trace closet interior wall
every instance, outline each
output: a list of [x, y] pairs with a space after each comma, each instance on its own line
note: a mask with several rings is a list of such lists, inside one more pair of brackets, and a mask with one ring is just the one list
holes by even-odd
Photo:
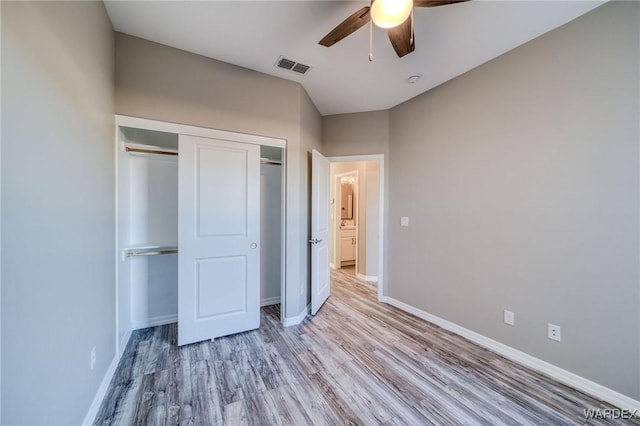
[[266, 146], [261, 146], [261, 246], [261, 306], [271, 305], [281, 303], [282, 261], [282, 217], [283, 185], [282, 148]]

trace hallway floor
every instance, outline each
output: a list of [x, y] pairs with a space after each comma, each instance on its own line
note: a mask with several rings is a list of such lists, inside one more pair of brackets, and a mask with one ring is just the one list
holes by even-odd
[[356, 275], [355, 270], [355, 266], [353, 265], [349, 266], [345, 266], [340, 268], [340, 272], [342, 272], [353, 277], [357, 276]]

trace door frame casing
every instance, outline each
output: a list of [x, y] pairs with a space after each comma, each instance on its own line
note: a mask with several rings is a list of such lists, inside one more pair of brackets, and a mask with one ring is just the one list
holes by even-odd
[[340, 156], [326, 157], [332, 163], [360, 162], [365, 161], [378, 161], [379, 183], [379, 203], [378, 258], [378, 271], [377, 294], [378, 302], [381, 302], [386, 295], [384, 284], [385, 260], [384, 253], [386, 224], [385, 203], [385, 159], [383, 154], [368, 154], [364, 155]]
[[282, 138], [249, 134], [182, 124], [115, 114], [114, 133], [115, 145], [114, 143], [115, 154], [114, 165], [115, 201], [114, 205], [115, 215], [115, 337], [116, 359], [120, 359], [133, 328], [129, 323], [122, 342], [119, 337], [120, 331], [124, 325], [119, 324], [119, 263], [121, 262], [119, 234], [119, 222], [118, 218], [119, 202], [118, 183], [119, 179], [118, 168], [118, 153], [121, 147], [119, 136], [119, 127], [126, 127], [192, 136], [269, 146], [283, 148], [282, 165], [282, 227], [281, 236], [282, 240], [281, 251], [281, 316], [280, 321], [284, 322], [284, 312], [286, 312], [286, 226], [287, 207], [286, 177], [287, 173], [286, 162], [286, 156], [287, 140]]

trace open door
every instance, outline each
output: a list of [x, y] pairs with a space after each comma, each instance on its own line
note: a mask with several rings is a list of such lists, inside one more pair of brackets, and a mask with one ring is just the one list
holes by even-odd
[[260, 239], [260, 189], [259, 146], [227, 141], [180, 135], [179, 140], [179, 222], [178, 237], [179, 251], [178, 262], [179, 272], [178, 295], [178, 344], [182, 345], [258, 328], [260, 324], [260, 250], [258, 246]]
[[312, 314], [316, 314], [319, 309], [329, 296], [330, 292], [329, 259], [329, 219], [330, 207], [329, 192], [330, 168], [329, 161], [317, 151], [313, 149], [312, 154], [312, 214], [311, 237], [309, 241], [312, 245], [311, 268], [312, 279], [311, 288], [311, 302]]

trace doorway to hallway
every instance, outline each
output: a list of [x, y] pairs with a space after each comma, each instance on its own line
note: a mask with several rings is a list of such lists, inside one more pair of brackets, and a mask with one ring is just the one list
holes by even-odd
[[374, 155], [330, 158], [330, 247], [330, 267], [363, 280], [377, 284], [381, 281], [382, 261], [382, 223], [383, 199], [382, 156]]

